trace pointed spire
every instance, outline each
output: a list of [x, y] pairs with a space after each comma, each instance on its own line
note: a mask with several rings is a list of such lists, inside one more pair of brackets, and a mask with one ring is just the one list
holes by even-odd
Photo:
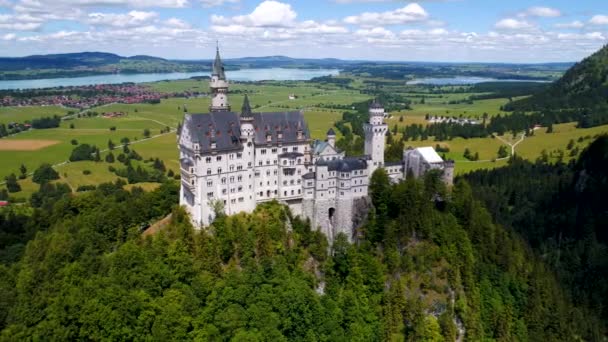
[[252, 113], [250, 105], [247, 94], [245, 94], [243, 103], [242, 108], [241, 115], [244, 116], [251, 116]]
[[222, 63], [219, 51], [219, 43], [218, 41], [216, 48], [216, 54], [215, 59], [213, 65], [213, 70], [212, 75], [217, 75], [219, 79], [225, 79], [225, 75], [223, 63]]

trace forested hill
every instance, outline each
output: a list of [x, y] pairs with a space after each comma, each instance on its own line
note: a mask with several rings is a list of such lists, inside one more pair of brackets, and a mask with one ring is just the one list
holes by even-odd
[[608, 103], [608, 46], [604, 46], [603, 48], [570, 68], [560, 79], [553, 83], [551, 87], [530, 97], [512, 102], [504, 107], [508, 110], [518, 110], [529, 111], [592, 108], [600, 108], [605, 111]]
[[[449, 194], [437, 173], [430, 172], [424, 180], [409, 179], [399, 184], [391, 184], [387, 174], [382, 169], [373, 174], [370, 187], [373, 209], [353, 245], [344, 236], [339, 234], [331, 247], [324, 236], [310, 227], [309, 223], [293, 217], [287, 208], [275, 202], [259, 205], [253, 214], [223, 215], [218, 207], [218, 218], [207, 231], [195, 231], [183, 210], [172, 206], [178, 199], [178, 184], [168, 183], [149, 194], [138, 188], [123, 190], [124, 183], [104, 184], [91, 191], [72, 196], [67, 185], [44, 184], [32, 198], [33, 212], [17, 208], [0, 210], [0, 341], [33, 340], [286, 341], [453, 341], [457, 340], [536, 341], [600, 340], [604, 328], [593, 313], [569, 300], [547, 265], [516, 234], [493, 223], [489, 212], [475, 199], [470, 186], [461, 179]], [[162, 217], [172, 211], [171, 223], [156, 236], [140, 236], [142, 224]]]
[[554, 271], [569, 293], [574, 302], [583, 304], [601, 316], [604, 322], [608, 322], [608, 202], [605, 197], [608, 192], [608, 136], [602, 136], [592, 143], [581, 155], [578, 161], [567, 164], [548, 164], [541, 160], [533, 163], [520, 159], [512, 159], [509, 166], [491, 171], [477, 171], [466, 176], [472, 187], [476, 198], [482, 199], [486, 206], [498, 222], [521, 235]]

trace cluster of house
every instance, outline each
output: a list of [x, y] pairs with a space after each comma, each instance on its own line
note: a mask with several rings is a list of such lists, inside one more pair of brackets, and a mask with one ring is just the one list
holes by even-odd
[[106, 84], [100, 85], [65, 87], [60, 89], [26, 90], [21, 91], [19, 90], [13, 92], [27, 93], [28, 96], [11, 96], [9, 91], [6, 96], [0, 97], [0, 106], [47, 106], [52, 105], [61, 106], [79, 109], [85, 109], [97, 106], [113, 103], [118, 103], [131, 104], [158, 101], [164, 98], [171, 97], [189, 97], [198, 95], [198, 92], [161, 93], [154, 91], [147, 87], [133, 84]]
[[451, 123], [463, 125], [467, 124], [476, 125], [480, 124], [481, 123], [477, 120], [470, 118], [455, 117], [443, 116], [429, 116], [426, 120], [430, 123]]
[[102, 117], [107, 118], [117, 118], [121, 117], [126, 116], [126, 113], [122, 112], [104, 112], [102, 115]]

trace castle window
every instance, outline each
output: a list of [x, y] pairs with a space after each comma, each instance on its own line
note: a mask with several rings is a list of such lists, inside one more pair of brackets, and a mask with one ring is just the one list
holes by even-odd
[[221, 161], [222, 159], [222, 157], [221, 156], [217, 156], [216, 159], [217, 161]]
[[294, 190], [291, 190], [291, 195], [294, 195]]
[[283, 185], [286, 186], [287, 185], [287, 181], [285, 181], [287, 180], [283, 181]]
[[209, 192], [208, 194], [207, 192], [207, 197], [209, 198], [213, 198], [214, 193], [213, 192]]
[[230, 171], [234, 171], [235, 167], [234, 165], [230, 165], [229, 169], [230, 167]]
[[237, 153], [237, 159], [241, 159], [242, 157], [242, 153]]
[[237, 178], [237, 179], [239, 182], [242, 181], [242, 176], [239, 175]]
[[207, 182], [207, 186], [209, 187], [213, 186], [213, 182], [214, 181], [210, 180], [208, 181]]
[[230, 179], [230, 183], [234, 183], [234, 181], [235, 177], [233, 176], [231, 176]]
[[222, 194], [225, 195], [227, 194], [227, 189], [222, 189]]
[[222, 173], [222, 168], [221, 167], [216, 170], [218, 170], [217, 173], [220, 174]]
[[259, 166], [263, 166], [263, 161], [260, 160], [259, 162]]
[[260, 197], [263, 197], [263, 193], [262, 190], [259, 194]]
[[242, 170], [243, 166], [242, 168], [242, 165], [237, 165], [237, 170], [240, 170], [238, 171]]
[[226, 184], [226, 179], [224, 176], [221, 180], [222, 185], [223, 184]]
[[262, 154], [266, 154], [266, 149], [261, 149], [260, 152]]
[[189, 171], [190, 173], [194, 173], [194, 168], [192, 167], [190, 167]]
[[299, 188], [298, 190], [298, 194], [301, 194], [301, 190]]
[[273, 173], [275, 174], [273, 175], [277, 175], [278, 174], [278, 170], [275, 169]]
[[207, 162], [205, 163], [211, 163], [211, 157], [206, 157], [205, 161]]
[[277, 195], [278, 194], [278, 190], [274, 190], [274, 194]]
[[277, 153], [277, 148], [272, 148], [271, 152], [273, 153]]
[[284, 191], [284, 196], [287, 196], [287, 191]]
[[266, 164], [269, 165], [270, 165], [270, 160], [266, 160]]
[[240, 202], [244, 202], [244, 198], [243, 197], [239, 197], [238, 200]]
[[191, 181], [191, 185], [195, 185], [195, 179], [192, 179]]
[[298, 151], [298, 147], [296, 146], [295, 145], [292, 149], [293, 152], [297, 152]]
[[[234, 204], [236, 203], [236, 199], [231, 199], [231, 203]], [[222, 105], [223, 107], [223, 104]]]
[[234, 159], [234, 154], [229, 154], [229, 159], [232, 160]]
[[287, 147], [283, 147], [282, 150], [282, 152], [285, 152], [283, 153], [288, 152], [288, 148]]
[[273, 161], [273, 165], [274, 163], [276, 165], [278, 162], [277, 158], [276, 160], [275, 158]]
[[259, 177], [260, 176], [260, 172], [258, 171], [256, 171], [255, 174], [256, 177]]
[[238, 188], [238, 192], [241, 192], [242, 190], [242, 186], [239, 186]]

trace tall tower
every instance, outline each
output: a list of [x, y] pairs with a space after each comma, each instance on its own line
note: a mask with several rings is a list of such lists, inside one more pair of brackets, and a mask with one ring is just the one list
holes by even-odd
[[384, 166], [385, 137], [388, 127], [384, 122], [384, 109], [382, 105], [374, 99], [369, 108], [369, 123], [364, 124], [365, 142], [364, 151], [366, 155], [370, 156], [371, 162], [370, 164], [369, 162], [370, 174], [378, 168]]
[[230, 111], [230, 106], [228, 100], [228, 82], [225, 75], [223, 63], [222, 63], [219, 52], [219, 45], [216, 50], [216, 56], [213, 64], [213, 68], [210, 83], [210, 89], [212, 97], [211, 102], [210, 111]]

